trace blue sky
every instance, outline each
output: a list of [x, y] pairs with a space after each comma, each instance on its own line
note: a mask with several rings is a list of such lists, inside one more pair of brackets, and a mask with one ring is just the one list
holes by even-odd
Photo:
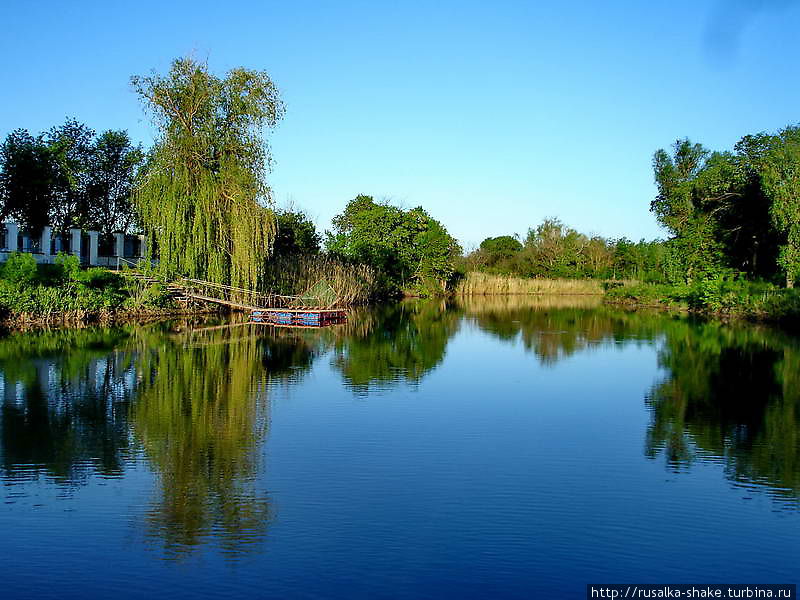
[[266, 70], [282, 90], [288, 113], [270, 138], [275, 164], [270, 180], [278, 205], [292, 202], [309, 213], [321, 229], [359, 192], [411, 207], [422, 205], [468, 247], [488, 236], [525, 232], [547, 216], [556, 216], [581, 231], [634, 238], [664, 236], [647, 209], [654, 192], [650, 162], [653, 151], [684, 135], [717, 149], [729, 148], [742, 134], [774, 129], [800, 121], [800, 80], [798, 76], [800, 5], [787, 1], [555, 2], [236, 2], [36, 2], [5, 0], [0, 7], [0, 53], [0, 137], [20, 126], [36, 133], [73, 116], [98, 130], [126, 128], [134, 139], [149, 144], [153, 132], [128, 84], [130, 75], [166, 71], [172, 58], [192, 53], [220, 74], [236, 65]]

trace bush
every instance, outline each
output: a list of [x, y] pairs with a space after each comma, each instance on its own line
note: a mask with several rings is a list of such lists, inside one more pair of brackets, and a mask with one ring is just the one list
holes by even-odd
[[173, 306], [174, 302], [172, 296], [165, 286], [159, 283], [155, 283], [145, 286], [138, 285], [138, 281], [137, 284], [131, 285], [128, 290], [129, 296], [125, 302], [127, 306], [134, 309], [151, 308], [168, 308]]
[[121, 288], [124, 283], [123, 279], [117, 274], [101, 268], [92, 268], [85, 271], [79, 271], [70, 278], [88, 287], [94, 289], [105, 288]]
[[55, 264], [61, 281], [76, 280], [80, 273], [80, 259], [75, 255], [59, 252], [55, 260]]
[[18, 286], [27, 285], [31, 285], [37, 278], [38, 272], [38, 268], [36, 260], [31, 254], [16, 252], [9, 257], [2, 270], [3, 278], [9, 282]]

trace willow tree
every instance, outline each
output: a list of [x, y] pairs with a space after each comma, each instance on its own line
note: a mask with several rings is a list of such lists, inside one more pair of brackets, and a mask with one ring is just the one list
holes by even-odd
[[276, 231], [274, 213], [269, 209], [270, 191], [265, 178], [272, 159], [264, 135], [283, 116], [284, 108], [276, 86], [265, 72], [236, 68], [221, 79], [209, 73], [207, 65], [190, 58], [174, 60], [167, 75], [133, 76], [132, 85], [152, 117], [158, 133], [146, 173], [135, 192], [134, 201], [149, 240], [148, 247], [157, 251], [160, 272], [168, 276], [181, 275], [255, 289]]

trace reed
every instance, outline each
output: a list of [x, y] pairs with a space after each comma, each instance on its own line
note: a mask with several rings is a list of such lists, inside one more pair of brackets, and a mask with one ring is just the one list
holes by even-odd
[[561, 279], [523, 278], [474, 272], [469, 272], [457, 285], [454, 291], [456, 296], [487, 295], [545, 294], [584, 295], [604, 295], [604, 290], [601, 281], [592, 279]]
[[514, 311], [543, 311], [561, 309], [595, 309], [603, 305], [604, 300], [603, 296], [583, 294], [508, 294], [504, 295], [467, 295], [454, 298], [454, 306], [464, 311], [468, 315], [474, 316], [489, 313], [506, 313]]
[[373, 268], [365, 265], [355, 265], [322, 255], [296, 255], [284, 257], [276, 257], [268, 262], [263, 275], [263, 290], [286, 295], [303, 295], [310, 292], [320, 284], [329, 284], [336, 296], [338, 305], [347, 306], [367, 303], [378, 295], [379, 281]]

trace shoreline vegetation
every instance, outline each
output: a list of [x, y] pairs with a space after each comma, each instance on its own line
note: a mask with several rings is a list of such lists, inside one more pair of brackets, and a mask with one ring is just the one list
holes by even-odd
[[[487, 302], [498, 306], [513, 302], [546, 307], [549, 302], [575, 302], [588, 307], [607, 305], [629, 310], [650, 309], [709, 317], [777, 324], [794, 328], [800, 325], [800, 290], [741, 281], [680, 286], [609, 280], [531, 279], [472, 272], [466, 274], [446, 296], [455, 300]], [[164, 285], [151, 283], [100, 268], [80, 270], [75, 257], [65, 256], [55, 265], [36, 265], [28, 256], [19, 253], [9, 261], [10, 267], [0, 272], [0, 327], [6, 330], [21, 330], [43, 327], [81, 327], [94, 324], [109, 325], [133, 322], [144, 323], [165, 318], [221, 314], [225, 311], [220, 307], [202, 303], [182, 304], [174, 300]], [[328, 265], [296, 261], [283, 266], [285, 291], [295, 291], [294, 281], [311, 281], [322, 269], [342, 273], [346, 267], [334, 261]], [[356, 285], [343, 274], [336, 284], [349, 296], [348, 306], [375, 304], [367, 284]], [[367, 271], [361, 275], [369, 284], [374, 273]], [[377, 302], [394, 302], [399, 299], [392, 297]], [[409, 292], [405, 297], [420, 297]]]
[[[155, 127], [155, 141], [149, 150], [133, 144], [124, 130], [99, 133], [73, 118], [36, 136], [17, 128], [0, 145], [0, 220], [14, 223], [5, 232], [7, 262], [0, 269], [0, 322], [8, 324], [102, 322], [219, 311], [204, 304], [182, 305], [172, 296], [165, 282], [189, 278], [271, 294], [304, 296], [323, 289], [341, 307], [414, 297], [466, 297], [524, 295], [596, 297], [626, 308], [645, 307], [795, 325], [800, 321], [800, 295], [792, 288], [800, 273], [800, 129], [792, 125], [772, 134], [745, 135], [731, 150], [714, 152], [685, 138], [653, 154], [652, 166], [657, 193], [649, 208], [668, 235], [668, 240], [631, 240], [581, 232], [550, 216], [525, 233], [487, 237], [476, 248], [466, 249], [423, 207], [404, 208], [362, 193], [349, 201], [321, 233], [306, 213], [293, 207], [276, 208], [267, 179], [272, 159], [267, 137], [286, 112], [277, 86], [266, 72], [236, 67], [220, 77], [194, 58], [178, 58], [164, 75], [133, 76], [130, 83]], [[149, 279], [143, 280], [100, 268], [83, 268], [77, 254], [95, 256], [119, 233], [141, 235]], [[53, 257], [69, 236], [72, 255], [60, 254], [53, 265], [37, 265], [31, 251]], [[81, 231], [97, 231], [93, 244], [82, 241]], [[125, 255], [118, 246], [113, 256]]]

